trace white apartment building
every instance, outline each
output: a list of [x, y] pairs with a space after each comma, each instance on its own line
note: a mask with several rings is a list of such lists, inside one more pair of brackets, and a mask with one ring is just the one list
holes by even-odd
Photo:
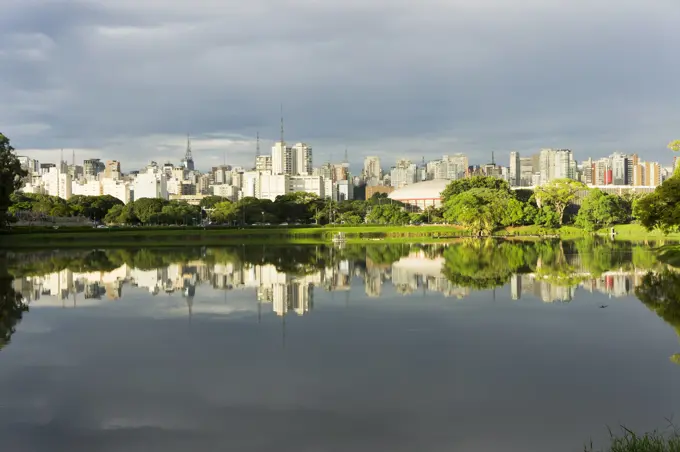
[[109, 195], [120, 200], [126, 204], [131, 200], [131, 196], [130, 183], [126, 181], [104, 178], [101, 180], [102, 194], [105, 195]]
[[150, 165], [145, 172], [140, 172], [136, 177], [133, 184], [134, 198], [136, 200], [144, 198], [156, 198], [169, 199], [167, 188], [167, 182], [166, 175], [156, 166]]
[[312, 147], [305, 143], [299, 143], [295, 144], [291, 149], [293, 162], [292, 175], [311, 175], [313, 170], [312, 157]]
[[72, 195], [95, 196], [100, 196], [103, 194], [102, 185], [99, 180], [82, 180], [80, 181], [74, 181], [72, 184]]
[[521, 165], [519, 152], [513, 151], [510, 154], [509, 177], [509, 181], [512, 186], [521, 186]]
[[292, 147], [287, 146], [285, 142], [276, 142], [272, 148], [272, 174], [276, 175], [285, 174], [290, 175], [293, 170]]
[[391, 184], [396, 190], [406, 185], [415, 183], [417, 179], [417, 166], [407, 159], [401, 159], [397, 161], [396, 166], [392, 168], [390, 173], [391, 179]]
[[378, 185], [381, 180], [383, 176], [383, 173], [380, 162], [380, 158], [376, 156], [369, 156], [364, 159], [364, 165], [362, 174], [365, 181], [367, 185]]
[[220, 185], [215, 185], [211, 186], [212, 194], [216, 196], [220, 196], [228, 199], [233, 202], [238, 201], [241, 193], [241, 189], [232, 185], [222, 184]]
[[70, 176], [67, 172], [62, 172], [56, 167], [50, 167], [48, 173], [42, 176], [42, 181], [45, 187], [45, 192], [51, 196], [56, 196], [68, 200], [72, 194], [72, 181]]
[[277, 196], [288, 194], [290, 185], [290, 176], [286, 174], [268, 174], [264, 173], [259, 175], [259, 194], [258, 198], [263, 199], [275, 200]]
[[302, 192], [312, 193], [322, 198], [324, 197], [325, 191], [324, 179], [320, 176], [313, 176], [310, 175], [306, 176], [292, 176], [289, 180], [289, 193]]

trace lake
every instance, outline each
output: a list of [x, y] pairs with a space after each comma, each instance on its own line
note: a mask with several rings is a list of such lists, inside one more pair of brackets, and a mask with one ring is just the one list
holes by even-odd
[[680, 341], [680, 271], [663, 262], [652, 244], [600, 241], [499, 242], [470, 240], [446, 245], [245, 246], [201, 248], [71, 250], [3, 253], [0, 283], [0, 435], [6, 451], [299, 451], [580, 451], [592, 439], [599, 448], [607, 445], [608, 429], [622, 425], [641, 431], [666, 428], [669, 418], [680, 411]]

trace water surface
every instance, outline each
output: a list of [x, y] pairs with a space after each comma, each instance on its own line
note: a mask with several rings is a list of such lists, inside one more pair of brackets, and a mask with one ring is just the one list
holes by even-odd
[[660, 261], [650, 246], [615, 242], [551, 242], [518, 244], [471, 241], [444, 246], [396, 245], [329, 247], [248, 247], [147, 250], [87, 250], [4, 255], [5, 277], [0, 285], [3, 300], [0, 360], [0, 434], [6, 451], [180, 451], [188, 450], [289, 451], [579, 451], [590, 437], [603, 446], [609, 424], [644, 430], [665, 426], [665, 419], [680, 408], [680, 367], [673, 362], [680, 348], [675, 329], [680, 272]]

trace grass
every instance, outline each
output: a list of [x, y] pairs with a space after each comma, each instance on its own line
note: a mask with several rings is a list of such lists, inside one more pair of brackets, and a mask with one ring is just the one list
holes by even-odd
[[584, 448], [584, 452], [680, 452], [680, 436], [676, 430], [666, 434], [656, 431], [639, 435], [622, 426], [622, 431], [620, 435], [614, 435], [610, 430], [611, 440], [611, 444], [605, 449], [594, 449], [592, 443]]
[[[328, 244], [337, 232], [344, 232], [349, 243], [370, 243], [375, 241], [391, 243], [410, 242], [435, 243], [448, 242], [471, 236], [466, 230], [456, 226], [446, 225], [396, 226], [364, 225], [356, 226], [283, 226], [235, 228], [169, 227], [154, 227], [97, 229], [89, 227], [63, 227], [56, 229], [45, 227], [18, 227], [7, 233], [0, 234], [0, 248], [34, 248], [115, 247], [152, 246], [256, 244]], [[549, 237], [568, 239], [589, 236], [588, 232], [573, 226], [564, 226], [558, 229], [551, 229], [538, 226], [521, 226], [495, 231], [494, 236], [511, 239], [534, 240]], [[648, 232], [639, 225], [616, 225], [616, 240], [680, 240], [680, 233], [664, 235], [657, 231]], [[610, 229], [603, 229], [597, 233], [608, 237]]]
[[103, 247], [155, 246], [174, 245], [274, 244], [316, 244], [329, 243], [336, 232], [343, 231], [349, 242], [365, 242], [374, 240], [395, 242], [414, 241], [425, 241], [432, 242], [448, 240], [467, 235], [465, 230], [451, 226], [360, 226], [358, 227], [253, 227], [241, 229], [235, 228], [157, 228], [153, 227], [97, 229], [93, 228], [65, 228], [55, 229], [43, 228], [30, 230], [26, 228], [15, 228], [12, 233], [0, 235], [0, 248], [41, 248], [84, 247], [88, 246]]

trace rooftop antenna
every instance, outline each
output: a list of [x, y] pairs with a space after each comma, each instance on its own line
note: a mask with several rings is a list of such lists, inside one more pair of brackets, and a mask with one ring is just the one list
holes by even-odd
[[191, 144], [190, 137], [190, 136], [187, 132], [187, 145], [186, 149], [185, 158], [186, 161], [193, 160], [192, 157]]
[[280, 140], [283, 147], [284, 141], [284, 127], [283, 110], [283, 106], [281, 102], [280, 107], [280, 113], [281, 117], [280, 122], [281, 120], [280, 129]]
[[422, 166], [425, 166], [425, 158], [426, 157], [422, 156]]
[[63, 163], [64, 159], [63, 148], [61, 150], [60, 164]]
[[491, 163], [494, 167], [495, 166], [495, 162], [494, 151], [492, 151], [492, 158]]
[[72, 150], [72, 165], [75, 166], [75, 150]]
[[259, 157], [260, 155], [260, 146], [259, 131], [257, 131], [256, 136], [256, 157]]
[[348, 158], [348, 154], [347, 147], [345, 147], [344, 158], [343, 163], [349, 163]]

